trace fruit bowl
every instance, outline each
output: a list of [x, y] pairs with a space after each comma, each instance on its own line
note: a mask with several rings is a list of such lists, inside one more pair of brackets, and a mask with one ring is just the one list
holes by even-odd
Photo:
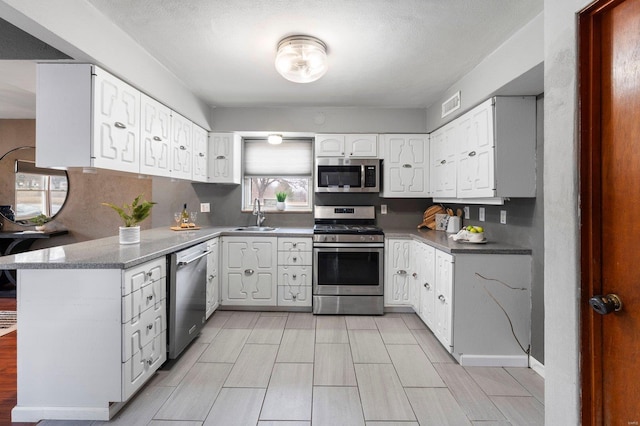
[[448, 236], [455, 241], [460, 241], [464, 242], [466, 241], [474, 243], [478, 243], [485, 242], [484, 228], [469, 225], [460, 230], [457, 234]]

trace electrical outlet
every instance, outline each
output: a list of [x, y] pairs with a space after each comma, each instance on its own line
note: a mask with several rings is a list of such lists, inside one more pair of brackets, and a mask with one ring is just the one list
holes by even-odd
[[479, 221], [485, 222], [485, 209], [484, 207], [480, 207], [479, 210]]
[[381, 214], [382, 214], [386, 215], [387, 213], [387, 206], [386, 204], [382, 204], [381, 207]]
[[464, 219], [470, 219], [470, 210], [469, 206], [465, 206], [463, 210], [464, 210]]
[[507, 211], [505, 210], [501, 210], [500, 213], [500, 223], [502, 224], [506, 224], [507, 222]]
[[200, 203], [200, 212], [205, 213], [210, 212], [210, 203]]

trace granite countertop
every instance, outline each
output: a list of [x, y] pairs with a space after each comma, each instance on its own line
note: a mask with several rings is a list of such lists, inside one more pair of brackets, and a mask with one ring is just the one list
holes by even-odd
[[[263, 232], [247, 231], [236, 231], [236, 227], [206, 227], [198, 230], [176, 231], [164, 227], [141, 231], [141, 240], [140, 244], [121, 245], [116, 236], [0, 257], [0, 270], [7, 269], [125, 269], [183, 249], [219, 236], [308, 237], [313, 235], [313, 228], [294, 228], [280, 227], [272, 231]], [[453, 254], [532, 254], [530, 249], [492, 241], [482, 244], [460, 243], [448, 238], [448, 234], [442, 231], [407, 229], [385, 229], [385, 238], [411, 238], [425, 243], [445, 252]]]
[[290, 228], [282, 227], [266, 232], [244, 231], [233, 231], [238, 227], [206, 227], [198, 230], [176, 231], [163, 227], [142, 231], [140, 244], [121, 245], [117, 236], [43, 249], [7, 256], [0, 257], [0, 270], [5, 269], [125, 269], [194, 245], [222, 235], [292, 237], [311, 237], [313, 232], [312, 228]]
[[438, 231], [426, 229], [385, 229], [385, 238], [411, 238], [425, 243], [445, 252], [453, 254], [532, 254], [531, 248], [529, 249], [500, 242], [490, 241], [483, 243], [456, 242], [452, 239], [448, 238], [449, 234], [443, 231]]

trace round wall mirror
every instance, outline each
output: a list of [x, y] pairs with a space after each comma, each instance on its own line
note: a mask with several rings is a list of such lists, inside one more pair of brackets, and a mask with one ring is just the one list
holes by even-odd
[[68, 190], [68, 176], [65, 170], [61, 170], [36, 167], [35, 162], [35, 147], [22, 146], [12, 149], [0, 157], [0, 178], [9, 184], [0, 186], [0, 215], [11, 222], [21, 225], [34, 225], [30, 220], [41, 214], [53, 219], [62, 209], [67, 198]]

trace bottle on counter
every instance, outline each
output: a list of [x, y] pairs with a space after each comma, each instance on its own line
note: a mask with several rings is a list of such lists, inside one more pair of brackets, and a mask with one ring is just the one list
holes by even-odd
[[187, 205], [186, 202], [183, 206], [183, 209], [181, 213], [181, 219], [182, 223], [187, 224], [189, 223], [189, 214], [187, 210]]

